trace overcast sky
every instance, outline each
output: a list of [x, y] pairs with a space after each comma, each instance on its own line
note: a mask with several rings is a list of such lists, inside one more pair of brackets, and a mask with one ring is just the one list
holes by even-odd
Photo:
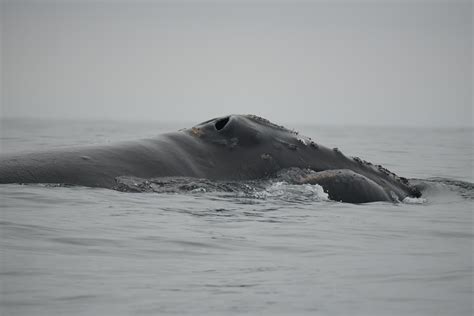
[[473, 56], [473, 1], [339, 1], [298, 3], [294, 1], [222, 1], [218, 4], [210, 2], [188, 1], [41, 1], [3, 0], [1, 7], [1, 117], [20, 117], [172, 120], [199, 121], [230, 113], [254, 113], [278, 122], [319, 124], [472, 126], [473, 118]]

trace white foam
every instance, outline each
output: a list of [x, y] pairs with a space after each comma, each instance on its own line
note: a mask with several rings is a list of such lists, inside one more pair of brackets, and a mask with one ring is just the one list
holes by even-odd
[[257, 193], [255, 197], [262, 198], [283, 198], [284, 200], [299, 201], [303, 200], [318, 201], [325, 201], [329, 200], [328, 195], [319, 184], [307, 184], [299, 185], [289, 184], [283, 181], [279, 181], [272, 184], [263, 191]]
[[422, 204], [426, 202], [426, 199], [422, 198], [421, 198], [408, 197], [404, 198], [402, 202], [406, 204]]

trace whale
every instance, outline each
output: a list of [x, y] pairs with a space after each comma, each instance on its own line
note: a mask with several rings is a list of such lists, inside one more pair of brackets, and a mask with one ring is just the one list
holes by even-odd
[[227, 115], [211, 119], [191, 127], [145, 139], [100, 145], [77, 146], [30, 152], [0, 154], [0, 183], [17, 183], [21, 184], [38, 183], [49, 183], [114, 189], [118, 177], [127, 176], [142, 178], [177, 177], [205, 178], [211, 180], [246, 180], [270, 178], [283, 169], [298, 168], [312, 172], [302, 173], [293, 180], [298, 184], [316, 184], [321, 186], [331, 200], [353, 203], [362, 203], [382, 201], [397, 202], [409, 197], [421, 197], [420, 191], [405, 178], [400, 177], [380, 165], [373, 164], [357, 157], [346, 156], [339, 149], [326, 147], [316, 142], [311, 138], [255, 115]]

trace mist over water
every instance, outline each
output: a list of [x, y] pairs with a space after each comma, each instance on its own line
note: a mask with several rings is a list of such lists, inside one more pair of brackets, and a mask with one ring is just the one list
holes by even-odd
[[[374, 203], [358, 205], [328, 201], [318, 186], [296, 186], [280, 181], [261, 186], [256, 190], [194, 190], [211, 184], [197, 181], [192, 189], [165, 193], [144, 192], [136, 193], [78, 187], [59, 187], [52, 185], [1, 185], [0, 245], [1, 309], [6, 315], [161, 314], [266, 314], [446, 315], [472, 315], [473, 240], [472, 223], [474, 192], [472, 165], [472, 129], [447, 129], [297, 126], [285, 126], [296, 129], [320, 143], [384, 166], [401, 176], [419, 179], [424, 185], [423, 200], [400, 203]], [[144, 138], [190, 126], [190, 123], [164, 124], [149, 122], [1, 120], [1, 152], [34, 151], [57, 147]]]
[[7, 117], [142, 119], [203, 121], [211, 117], [233, 113], [252, 113], [275, 121], [351, 125], [472, 126], [472, 47], [473, 41], [472, 0], [424, 1], [271, 0], [255, 1], [152, 0], [147, 1], [5, 0], [0, 2], [0, 24], [2, 80], [2, 115]]

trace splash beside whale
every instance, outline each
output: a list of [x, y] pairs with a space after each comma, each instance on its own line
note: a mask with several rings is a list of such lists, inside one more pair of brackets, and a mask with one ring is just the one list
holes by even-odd
[[296, 176], [295, 181], [302, 184], [307, 183], [321, 185], [331, 199], [344, 202], [359, 203], [379, 201], [398, 201], [408, 197], [420, 197], [420, 193], [407, 179], [399, 177], [381, 166], [343, 155], [338, 149], [330, 149], [314, 142], [309, 138], [259, 117], [252, 115], [230, 115], [209, 120], [191, 128], [161, 135], [154, 138], [108, 145], [84, 146], [46, 151], [0, 156], [0, 183], [59, 183], [92, 187], [115, 188], [117, 177], [128, 176], [143, 178], [174, 177], [184, 177], [203, 178], [213, 180], [246, 180], [268, 178], [275, 176], [280, 170], [294, 168], [307, 169], [312, 171]]

